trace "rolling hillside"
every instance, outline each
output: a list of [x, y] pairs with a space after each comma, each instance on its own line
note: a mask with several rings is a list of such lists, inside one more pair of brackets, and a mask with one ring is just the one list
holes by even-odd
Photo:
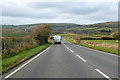
[[[113, 32], [117, 31], [118, 29], [118, 22], [103, 22], [105, 23], [101, 23], [86, 25], [82, 25], [71, 23], [49, 23], [47, 24], [51, 25], [52, 29], [52, 33], [70, 33], [85, 34], [106, 34], [108, 35], [112, 33]], [[3, 36], [7, 36], [8, 33], [9, 35], [8, 31], [13, 33], [13, 32], [9, 30], [13, 30], [13, 29], [18, 31], [20, 34], [20, 31], [27, 33], [25, 36], [30, 32], [34, 29], [33, 28], [41, 24], [28, 24], [26, 25], [2, 25], [3, 35]]]
[[100, 23], [87, 25], [83, 25], [79, 27], [74, 28], [76, 27], [72, 28], [66, 30], [69, 32], [82, 34], [111, 34], [109, 33], [114, 32], [118, 30], [118, 22], [107, 22], [103, 23]]

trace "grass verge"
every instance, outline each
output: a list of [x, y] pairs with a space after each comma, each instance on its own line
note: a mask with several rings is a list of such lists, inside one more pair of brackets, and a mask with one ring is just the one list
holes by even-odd
[[2, 60], [2, 73], [8, 72], [9, 70], [19, 64], [28, 59], [37, 54], [48, 47], [53, 43], [51, 41], [50, 43], [39, 46], [36, 47], [29, 50], [27, 50], [23, 51], [12, 57], [7, 58], [3, 59]]
[[113, 54], [120, 55], [120, 52], [117, 50], [112, 49], [108, 48], [101, 47], [97, 46], [93, 46], [85, 44], [78, 43], [74, 43], [72, 39], [69, 39], [65, 38], [66, 40], [74, 44], [80, 45], [86, 47], [98, 50], [105, 52], [112, 53]]

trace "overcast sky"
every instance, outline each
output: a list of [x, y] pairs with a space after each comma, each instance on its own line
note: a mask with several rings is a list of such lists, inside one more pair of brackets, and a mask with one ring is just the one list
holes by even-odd
[[91, 0], [80, 1], [76, 0], [69, 1], [71, 0], [56, 0], [58, 1], [51, 0], [51, 2], [46, 0], [28, 0], [4, 0], [2, 3], [2, 24], [26, 24], [43, 23], [70, 23], [85, 24], [89, 24], [103, 22], [113, 21], [117, 21], [118, 13], [118, 4], [117, 0], [107, 0], [103, 0], [95, 2], [94, 0], [90, 1]]

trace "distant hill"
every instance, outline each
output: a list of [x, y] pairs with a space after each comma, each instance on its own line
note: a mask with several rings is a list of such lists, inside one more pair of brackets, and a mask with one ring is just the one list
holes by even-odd
[[105, 22], [103, 23], [99, 23], [87, 25], [82, 25], [85, 27], [103, 27], [114, 28], [118, 28], [118, 22]]
[[[106, 22], [102, 23], [92, 24], [86, 25], [82, 25], [71, 23], [47, 23], [52, 26], [52, 32], [55, 33], [71, 33], [86, 34], [111, 34], [109, 33], [114, 32], [118, 30], [118, 22]], [[24, 30], [28, 32], [32, 31], [35, 27], [41, 24], [44, 24], [42, 23], [38, 24], [34, 24], [20, 25], [2, 25], [2, 29], [19, 29]]]
[[52, 26], [52, 32], [55, 33], [66, 32], [67, 29], [75, 28], [79, 28], [81, 25], [82, 27], [82, 25], [70, 23], [50, 23], [48, 24]]
[[[52, 32], [55, 33], [57, 33], [65, 31], [70, 28], [80, 27], [81, 25], [70, 23], [46, 23], [52, 26], [51, 29], [52, 27]], [[28, 31], [34, 30], [33, 29], [37, 26], [41, 24], [26, 24], [28, 25], [2, 25], [2, 29], [23, 29], [24, 31], [24, 29]], [[40, 23], [42, 24], [44, 23]]]
[[76, 33], [83, 34], [109, 34], [118, 30], [118, 22], [105, 22], [103, 23], [99, 23], [86, 25], [79, 26], [81, 27], [67, 29], [68, 32]]

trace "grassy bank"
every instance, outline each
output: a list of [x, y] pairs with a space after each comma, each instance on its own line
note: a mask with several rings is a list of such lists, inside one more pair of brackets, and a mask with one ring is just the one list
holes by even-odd
[[118, 50], [118, 41], [116, 40], [81, 40], [82, 45], [83, 44], [87, 44], [92, 46], [103, 47], [104, 48], [108, 48], [112, 50]]
[[74, 40], [73, 39], [65, 38], [66, 40], [72, 43], [86, 47], [98, 50], [105, 52], [111, 53], [115, 54], [120, 55], [120, 52], [118, 52], [118, 42], [117, 42], [114, 40], [81, 40], [81, 42], [79, 43], [74, 42]]
[[40, 52], [48, 47], [53, 43], [51, 41], [50, 43], [39, 46], [36, 47], [31, 49], [20, 52], [14, 56], [7, 58], [2, 59], [2, 71], [3, 73], [6, 72], [15, 66], [19, 64], [33, 56]]

